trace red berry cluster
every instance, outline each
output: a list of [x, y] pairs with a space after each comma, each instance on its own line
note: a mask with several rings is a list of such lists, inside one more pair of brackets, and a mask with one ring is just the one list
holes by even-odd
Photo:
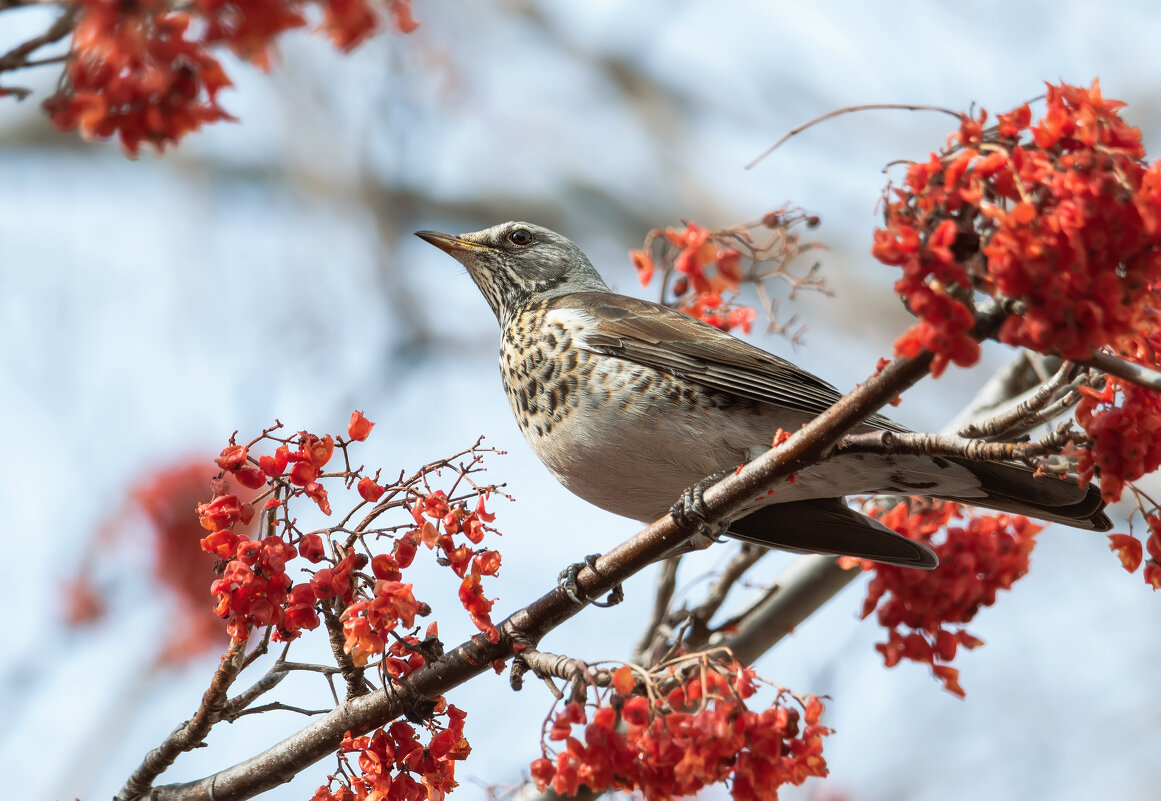
[[[1103, 498], [1111, 503], [1120, 499], [1126, 483], [1134, 481], [1161, 467], [1161, 393], [1107, 375], [1103, 389], [1081, 387], [1083, 398], [1077, 407], [1076, 418], [1086, 432], [1088, 442], [1078, 451], [1079, 474], [1086, 481], [1098, 476]], [[1120, 353], [1126, 359], [1153, 369], [1161, 368], [1161, 333], [1154, 333], [1149, 336], [1136, 339]]]
[[[756, 313], [753, 308], [732, 303], [741, 285], [741, 252], [725, 243], [711, 231], [687, 221], [683, 229], [668, 228], [651, 232], [651, 237], [659, 238], [668, 245], [669, 252], [663, 262], [670, 265], [669, 270], [678, 273], [672, 287], [676, 306], [682, 312], [727, 331], [739, 326], [749, 333]], [[642, 285], [647, 287], [655, 273], [655, 264], [649, 250], [634, 250], [630, 256]]]
[[[797, 210], [784, 209], [769, 214], [759, 222], [718, 230], [710, 230], [691, 222], [685, 222], [682, 228], [655, 229], [648, 234], [644, 249], [630, 251], [630, 257], [643, 286], [648, 286], [659, 270], [662, 276], [662, 301], [693, 317], [726, 331], [738, 328], [749, 334], [756, 315], [755, 308], [737, 302], [743, 283], [754, 283], [763, 294], [762, 283], [775, 276], [785, 279], [794, 287], [819, 285], [812, 277], [795, 278], [785, 270], [785, 264], [801, 252], [815, 247], [803, 243], [795, 228], [800, 224], [815, 226], [818, 220]], [[660, 243], [659, 259], [655, 259], [655, 243]]]
[[[1161, 589], [1161, 514], [1155, 513], [1145, 515], [1146, 525], [1149, 533], [1143, 546], [1141, 540], [1129, 534], [1109, 534], [1109, 548], [1118, 555], [1124, 568], [1132, 574], [1141, 566], [1143, 559], [1145, 564], [1143, 575], [1145, 582], [1155, 590]], [[1147, 549], [1149, 558], [1144, 561], [1144, 554]]]
[[1139, 131], [1120, 118], [1122, 103], [1103, 99], [1097, 82], [1089, 88], [1049, 84], [1044, 114], [1034, 124], [1027, 104], [999, 117], [996, 125], [985, 129], [986, 111], [973, 118], [965, 114], [947, 149], [909, 167], [904, 184], [885, 205], [885, 226], [875, 232], [872, 254], [882, 262], [904, 269], [895, 289], [921, 321], [896, 341], [897, 355], [912, 355], [924, 348], [937, 354], [931, 371], [938, 376], [950, 361], [965, 367], [978, 359], [978, 344], [972, 336], [975, 291], [1016, 303], [997, 336], [1003, 342], [1079, 360], [1100, 347], [1125, 343], [1151, 321], [1161, 269], [1161, 166], [1145, 164]]
[[[441, 695], [432, 719], [425, 725], [432, 732], [427, 745], [422, 745], [414, 725], [403, 721], [397, 721], [366, 736], [354, 737], [348, 733], [341, 743], [340, 760], [347, 765], [343, 781], [334, 789], [328, 786], [319, 787], [311, 801], [440, 801], [458, 785], [455, 779], [455, 762], [466, 759], [472, 749], [463, 734], [466, 713], [445, 701]], [[358, 754], [358, 770], [350, 768], [348, 754]], [[446, 717], [446, 723], [437, 723], [437, 717]]]
[[[531, 775], [541, 792], [549, 786], [558, 794], [574, 797], [583, 786], [597, 793], [615, 789], [640, 792], [645, 799], [666, 799], [694, 794], [710, 785], [728, 782], [733, 799], [777, 799], [779, 786], [787, 784], [799, 785], [809, 777], [828, 774], [820, 739], [831, 731], [819, 723], [824, 706], [813, 695], [800, 698], [780, 689], [771, 707], [757, 713], [745, 704], [757, 690], [756, 674], [726, 656], [702, 654], [682, 659], [648, 675], [624, 666], [613, 673], [613, 691], [588, 710], [574, 700], [555, 716], [547, 740], [564, 744], [558, 753], [544, 742], [544, 756], [531, 764]], [[789, 696], [802, 710], [783, 704]], [[573, 728], [582, 726], [584, 732], [574, 736]]]
[[948, 525], [952, 518], [964, 517], [959, 504], [936, 501], [913, 506], [902, 502], [879, 518], [884, 524], [903, 535], [933, 547], [941, 564], [930, 572], [876, 563], [864, 563], [865, 568], [874, 572], [861, 613], [864, 618], [875, 610], [880, 623], [888, 629], [888, 641], [876, 646], [889, 668], [906, 659], [928, 664], [947, 690], [962, 697], [964, 693], [958, 682], [958, 670], [949, 666], [959, 646], [973, 648], [983, 643], [958, 625], [970, 622], [980, 608], [994, 604], [998, 590], [1007, 589], [1027, 572], [1036, 534], [1043, 528], [1023, 517], [1003, 514], [969, 516], [963, 526]]
[[[429, 490], [426, 468], [411, 481], [391, 486], [392, 494], [401, 497], [394, 505], [410, 507], [415, 525], [382, 529], [371, 524], [386, 507], [378, 503], [389, 489], [350, 467], [348, 450], [352, 443], [366, 439], [374, 425], [357, 411], [348, 422], [347, 440], [301, 432], [290, 438], [276, 437], [271, 428], [248, 445], [230, 444], [216, 460], [223, 473], [247, 488], [266, 488], [254, 503], [245, 503], [229, 490], [227, 481], [217, 481], [218, 496], [196, 507], [201, 526], [211, 532], [201, 540], [202, 549], [218, 557], [218, 578], [210, 587], [217, 600], [215, 612], [228, 621], [227, 630], [235, 640], [245, 639], [253, 627], [273, 626], [275, 639], [290, 640], [320, 624], [321, 603], [339, 614], [347, 652], [356, 666], [365, 666], [371, 657], [388, 651], [383, 664], [390, 674], [402, 677], [424, 663], [413, 636], [399, 637], [394, 631], [413, 627], [417, 616], [428, 614], [429, 608], [414, 597], [413, 585], [402, 582], [403, 571], [411, 565], [421, 544], [441, 551], [441, 560], [463, 580], [459, 598], [478, 627], [491, 639], [499, 636], [488, 615], [493, 603], [482, 596], [481, 577], [498, 573], [500, 562], [499, 552], [471, 547], [480, 543], [494, 516], [485, 509], [486, 488], [470, 493], [475, 509], [469, 513], [465, 497], [452, 501], [444, 490]], [[356, 486], [362, 505], [375, 504], [361, 527], [362, 536], [352, 536], [345, 520], [333, 528], [302, 533], [287, 508], [296, 498], [309, 498], [325, 516], [333, 513], [325, 481], [340, 481], [346, 489]], [[287, 572], [287, 563], [298, 557], [319, 566], [308, 581], [295, 584]], [[368, 554], [354, 548], [375, 536], [392, 536], [391, 553]], [[253, 505], [262, 499], [263, 539], [252, 540], [239, 530], [257, 515]], [[254, 457], [250, 451], [263, 440], [276, 444], [273, 453]], [[333, 472], [324, 472], [339, 449], [345, 466]], [[463, 535], [471, 545], [456, 542], [452, 535]], [[344, 540], [331, 538], [347, 531]]]
[[[118, 134], [125, 151], [135, 156], [143, 143], [161, 149], [206, 123], [234, 119], [218, 105], [217, 94], [232, 84], [211, 49], [222, 46], [266, 69], [276, 40], [285, 31], [307, 25], [307, 0], [195, 0], [189, 3], [166, 0], [78, 0], [79, 14], [61, 89], [44, 103], [54, 123], [63, 130], [79, 129], [84, 137], [104, 139]], [[372, 0], [314, 0], [323, 13], [323, 28], [340, 50], [351, 50], [378, 30], [378, 20]], [[387, 0], [394, 27], [404, 33], [415, 29], [408, 0]]]
[[124, 150], [135, 156], [143, 142], [160, 150], [206, 123], [233, 119], [218, 105], [217, 94], [231, 84], [220, 64], [190, 33], [191, 15], [172, 11], [159, 0], [146, 0], [128, 5], [122, 0], [82, 0], [80, 17], [73, 35], [72, 56], [65, 69], [65, 84], [44, 104], [54, 124], [62, 130], [78, 129], [85, 138], [103, 139], [119, 133]]

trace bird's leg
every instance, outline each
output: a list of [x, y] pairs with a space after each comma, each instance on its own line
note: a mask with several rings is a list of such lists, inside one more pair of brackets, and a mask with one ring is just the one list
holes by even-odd
[[724, 519], [712, 527], [707, 523], [704, 502], [704, 493], [707, 489], [734, 472], [734, 470], [722, 470], [699, 481], [692, 486], [685, 489], [679, 499], [670, 509], [670, 516], [677, 524], [697, 524], [696, 536], [712, 540], [719, 540], [729, 526], [730, 520]]
[[595, 562], [601, 554], [592, 554], [585, 557], [584, 561], [570, 565], [560, 572], [558, 579], [558, 584], [566, 593], [570, 599], [579, 605], [590, 603], [594, 606], [605, 608], [617, 605], [624, 599], [623, 587], [619, 583], [612, 588], [606, 601], [593, 600], [587, 601], [581, 597], [577, 579], [580, 570], [586, 566], [598, 573]]

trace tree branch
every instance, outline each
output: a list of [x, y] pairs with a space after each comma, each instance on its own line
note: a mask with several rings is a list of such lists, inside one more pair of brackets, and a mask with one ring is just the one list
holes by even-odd
[[233, 642], [225, 653], [197, 711], [191, 719], [178, 727], [156, 748], [149, 752], [139, 767], [133, 772], [120, 792], [116, 797], [116, 801], [125, 801], [139, 797], [148, 792], [153, 780], [173, 763], [177, 756], [199, 744], [220, 717], [227, 704], [227, 691], [240, 670], [245, 658], [245, 642]]
[[13, 70], [29, 66], [28, 56], [45, 45], [57, 42], [70, 34], [75, 26], [80, 6], [70, 6], [53, 23], [44, 33], [29, 40], [17, 46], [0, 56], [0, 72]]
[[1161, 392], [1161, 374], [1137, 364], [1107, 353], [1098, 352], [1082, 363], [1108, 374], [1152, 390]]
[[792, 562], [777, 578], [765, 597], [738, 619], [730, 634], [711, 637], [711, 644], [729, 648], [738, 660], [745, 664], [751, 664], [863, 572], [858, 568], [842, 569], [834, 557], [822, 555], [805, 555]]

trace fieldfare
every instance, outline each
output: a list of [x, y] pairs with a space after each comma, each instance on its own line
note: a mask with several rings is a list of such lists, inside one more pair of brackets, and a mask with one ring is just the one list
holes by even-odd
[[[509, 222], [460, 236], [422, 230], [417, 235], [462, 262], [494, 311], [501, 328], [500, 368], [503, 384], [522, 433], [538, 457], [568, 490], [603, 509], [640, 521], [652, 521], [665, 514], [688, 487], [749, 460], [768, 449], [778, 429], [792, 432], [834, 404], [842, 394], [818, 377], [707, 324], [659, 304], [613, 293], [581, 250], [565, 237], [526, 222]], [[833, 458], [796, 473], [796, 482], [781, 484], [771, 496], [739, 511], [723, 533], [735, 538], [785, 550], [855, 556], [881, 562], [930, 569], [937, 564], [933, 552], [848, 507], [842, 497], [853, 494], [925, 495], [1100, 531], [1111, 528], [1097, 488], [1033, 472], [1016, 464], [931, 457], [851, 454]], [[908, 431], [887, 418], [875, 414], [856, 431]], [[687, 548], [705, 546], [713, 538], [701, 532]]]

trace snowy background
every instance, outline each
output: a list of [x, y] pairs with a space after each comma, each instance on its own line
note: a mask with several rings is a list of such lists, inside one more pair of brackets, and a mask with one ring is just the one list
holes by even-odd
[[[339, 433], [355, 407], [379, 423], [361, 458], [391, 473], [454, 452], [483, 435], [510, 454], [490, 460], [491, 479], [506, 481], [517, 503], [496, 503], [505, 568], [489, 588], [499, 618], [551, 588], [558, 567], [628, 538], [637, 525], [590, 508], [558, 486], [522, 443], [498, 383], [496, 323], [461, 267], [410, 235], [419, 228], [467, 232], [507, 219], [526, 219], [559, 230], [580, 244], [621, 292], [641, 293], [625, 254], [652, 228], [690, 218], [713, 227], [753, 219], [789, 200], [821, 216], [825, 271], [838, 297], [805, 296], [795, 309], [811, 327], [803, 347], [755, 333], [752, 339], [846, 388], [863, 379], [907, 321], [889, 291], [893, 275], [868, 257], [885, 162], [926, 156], [951, 130], [944, 115], [878, 111], [840, 118], [797, 137], [752, 171], [741, 167], [791, 127], [850, 104], [896, 102], [1005, 110], [1040, 93], [1044, 79], [1086, 84], [1099, 75], [1106, 95], [1125, 100], [1152, 153], [1161, 149], [1161, 19], [1153, 3], [722, 2], [414, 2], [421, 28], [409, 37], [386, 35], [344, 58], [318, 37], [291, 36], [273, 75], [235, 65], [225, 105], [242, 123], [215, 125], [164, 157], [129, 161], [112, 145], [87, 145], [51, 130], [33, 102], [0, 104], [0, 407], [7, 467], [0, 482], [7, 613], [0, 667], [0, 797], [15, 799], [109, 798], [148, 749], [194, 711], [217, 659], [212, 654], [179, 668], [150, 669], [173, 609], [150, 576], [149, 555], [123, 547], [98, 578], [113, 613], [93, 628], [65, 629], [60, 590], [100, 526], [120, 514], [127, 489], [156, 469], [191, 454], [215, 454], [234, 429], [255, 433], [277, 416], [291, 428]], [[1161, 775], [1161, 643], [1157, 599], [1107, 551], [1104, 538], [1058, 529], [1043, 535], [1031, 575], [970, 627], [987, 645], [957, 659], [968, 700], [950, 697], [920, 665], [884, 670], [872, 647], [881, 630], [856, 618], [864, 586], [850, 588], [758, 664], [761, 674], [799, 692], [829, 694], [827, 755], [833, 776], [786, 797], [828, 787], [858, 800], [1156, 798]], [[504, 677], [487, 674], [450, 695], [467, 717], [474, 755], [459, 771], [463, 799], [521, 782], [552, 699], [535, 681], [514, 697]], [[545, 640], [544, 648], [592, 660], [629, 656], [653, 589], [647, 573], [628, 584], [629, 601], [613, 610], [588, 610]], [[275, 712], [216, 729], [207, 748], [182, 757], [163, 781], [197, 778], [248, 756], [302, 724], [297, 716]], [[993, 347], [987, 365], [929, 382], [893, 414], [916, 428], [937, 428], [1008, 353]], [[5, 12], [0, 50], [44, 26], [42, 11]], [[334, 766], [325, 761], [267, 798], [306, 799]], [[282, 697], [327, 702], [321, 681], [295, 676]], [[440, 619], [442, 639], [454, 645], [471, 632], [453, 605]], [[687, 581], [729, 553], [725, 545], [683, 574]], [[56, 76], [49, 68], [22, 77], [46, 93]], [[772, 577], [789, 556], [765, 559], [756, 580]], [[130, 539], [142, 521], [118, 520]]]

